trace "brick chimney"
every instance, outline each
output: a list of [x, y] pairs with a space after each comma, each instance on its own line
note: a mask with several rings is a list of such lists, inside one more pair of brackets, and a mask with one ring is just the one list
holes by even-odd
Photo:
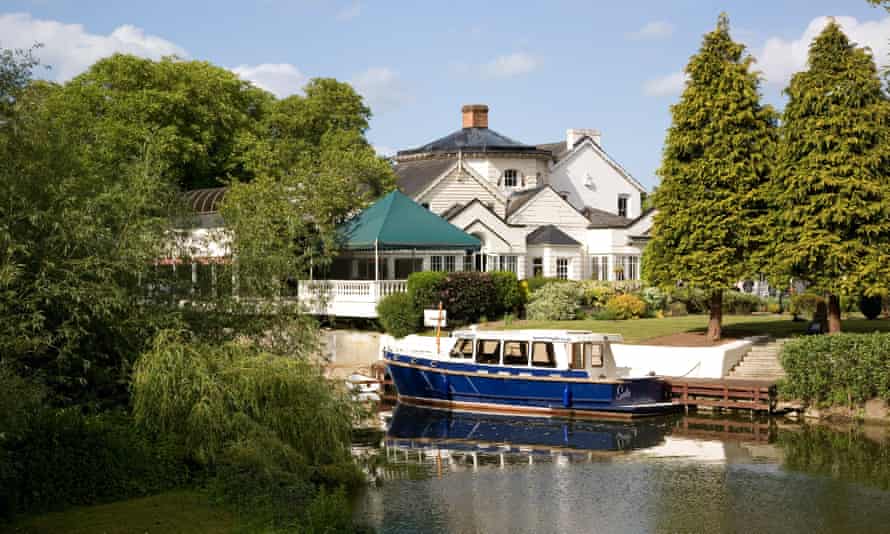
[[489, 109], [487, 105], [473, 104], [475, 105], [466, 105], [462, 106], [462, 128], [488, 128], [488, 111]]

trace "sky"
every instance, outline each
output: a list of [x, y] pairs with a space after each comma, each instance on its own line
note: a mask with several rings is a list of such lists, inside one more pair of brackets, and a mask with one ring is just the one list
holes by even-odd
[[794, 72], [805, 67], [807, 46], [832, 15], [855, 43], [870, 46], [881, 64], [890, 63], [890, 14], [861, 0], [707, 0], [611, 2], [551, 0], [547, 2], [504, 1], [264, 0], [108, 0], [0, 0], [0, 48], [19, 48], [41, 41], [40, 60], [53, 68], [40, 75], [60, 82], [72, 78], [100, 58], [121, 51], [155, 59], [167, 55], [211, 61], [282, 97], [298, 92], [312, 77], [331, 77], [350, 82], [365, 98], [373, 112], [368, 138], [381, 154], [415, 147], [459, 129], [461, 104], [488, 104], [490, 128], [527, 144], [562, 141], [568, 128], [593, 128], [601, 131], [603, 147], [647, 187], [655, 186], [665, 132], [670, 123], [670, 105], [678, 100], [684, 81], [682, 70], [722, 11], [729, 14], [733, 37], [747, 46], [764, 78], [762, 89], [765, 101], [781, 108], [784, 102], [781, 92]]

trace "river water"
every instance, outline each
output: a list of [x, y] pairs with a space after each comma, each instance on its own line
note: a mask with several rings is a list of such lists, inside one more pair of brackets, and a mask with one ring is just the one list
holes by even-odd
[[880, 431], [852, 427], [841, 429], [764, 420], [672, 416], [631, 423], [584, 422], [455, 413], [397, 406], [382, 442], [356, 448], [376, 482], [358, 498], [358, 519], [384, 533], [511, 533], [636, 532], [890, 533], [890, 445]]

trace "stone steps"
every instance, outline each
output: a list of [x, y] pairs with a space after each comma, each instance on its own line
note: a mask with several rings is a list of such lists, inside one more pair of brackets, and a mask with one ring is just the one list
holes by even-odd
[[727, 378], [748, 379], [777, 380], [787, 376], [779, 360], [779, 354], [785, 340], [771, 340], [754, 345], [748, 354], [744, 356], [736, 366], [728, 374]]

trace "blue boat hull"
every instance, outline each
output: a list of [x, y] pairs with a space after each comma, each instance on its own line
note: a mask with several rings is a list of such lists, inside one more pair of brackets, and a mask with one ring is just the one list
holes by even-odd
[[471, 410], [541, 414], [575, 417], [580, 416], [626, 417], [660, 414], [675, 408], [666, 399], [667, 393], [665, 383], [656, 377], [607, 381], [590, 381], [585, 371], [506, 367], [442, 361], [385, 352], [384, 358], [400, 399], [404, 402]]

